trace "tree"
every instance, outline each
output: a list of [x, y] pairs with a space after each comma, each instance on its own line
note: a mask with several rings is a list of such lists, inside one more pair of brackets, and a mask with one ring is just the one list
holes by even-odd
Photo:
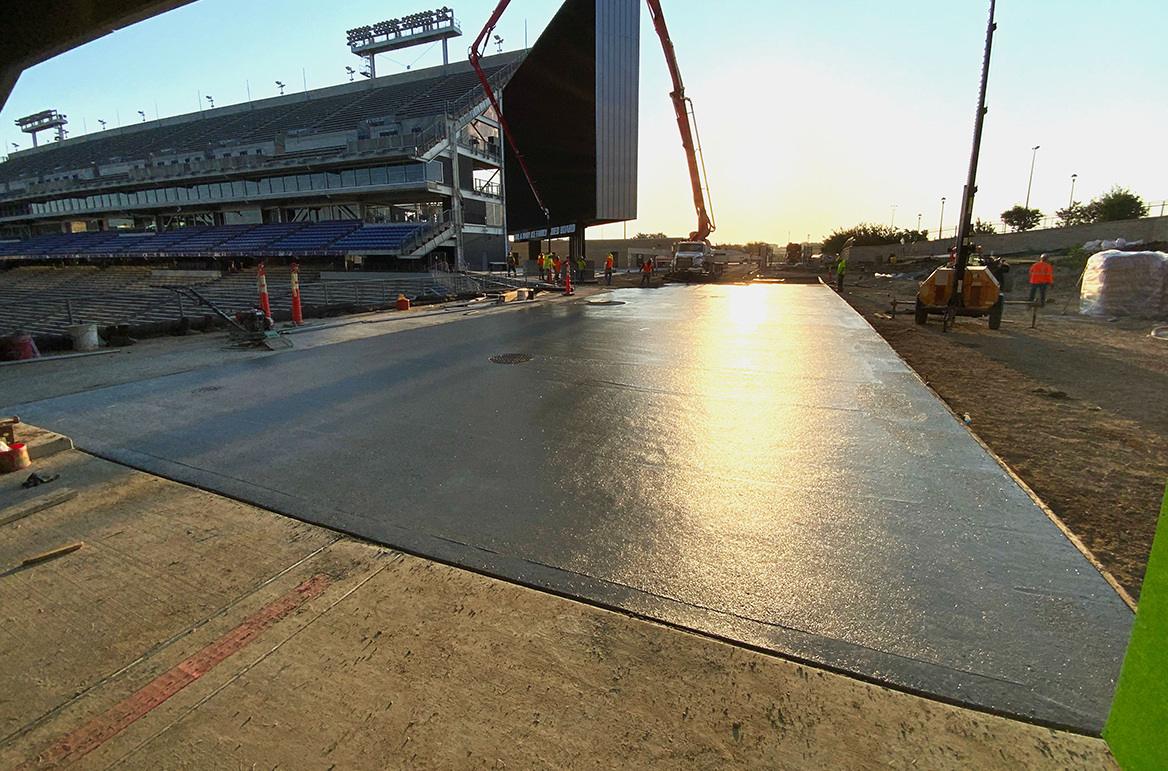
[[1056, 215], [1058, 219], [1059, 226], [1064, 227], [1083, 224], [1087, 224], [1093, 222], [1093, 214], [1089, 206], [1085, 205], [1080, 202], [1073, 202], [1067, 207], [1056, 211]]
[[839, 254], [848, 238], [854, 238], [855, 247], [899, 243], [904, 232], [891, 227], [873, 223], [861, 223], [849, 228], [836, 230], [822, 242], [821, 252], [828, 254]]
[[1127, 189], [1116, 185], [1108, 192], [1095, 198], [1086, 207], [1091, 215], [1091, 222], [1104, 222], [1137, 219], [1147, 216], [1148, 208], [1141, 197]]
[[978, 218], [972, 225], [972, 235], [991, 235], [996, 234], [996, 227], [991, 223], [986, 222]]
[[1027, 208], [1022, 205], [1016, 205], [1001, 214], [1001, 219], [1007, 226], [1011, 227], [1016, 231], [1027, 231], [1036, 227], [1042, 219], [1042, 212], [1035, 208]]
[[648, 234], [644, 233], [637, 233], [633, 238], [640, 239], [665, 239], [669, 237], [663, 233], [659, 232], [657, 233]]

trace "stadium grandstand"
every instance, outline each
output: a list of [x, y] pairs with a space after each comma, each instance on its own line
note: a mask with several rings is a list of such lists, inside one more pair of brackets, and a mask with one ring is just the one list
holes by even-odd
[[[304, 306], [322, 314], [393, 303], [400, 291], [408, 297], [447, 297], [483, 289], [487, 280], [475, 274], [504, 266], [509, 252], [508, 233], [531, 246], [551, 237], [567, 236], [570, 258], [584, 257], [584, 230], [594, 225], [635, 218], [639, 0], [566, 0], [531, 49], [482, 57], [478, 62], [543, 192], [546, 209], [541, 212], [513, 147], [502, 142], [502, 123], [470, 61], [379, 77], [368, 62], [366, 80], [128, 125], [71, 138], [62, 130], [66, 117], [51, 109], [22, 119], [30, 128], [54, 132], [55, 139], [10, 155], [0, 166], [0, 335], [23, 330], [41, 338], [60, 338], [75, 324], [140, 327], [203, 317], [186, 286], [229, 313], [254, 306], [257, 268], [264, 264], [274, 316], [290, 308], [290, 264], [298, 262]], [[354, 52], [371, 59], [377, 46], [398, 45], [383, 34], [385, 25], [348, 31]], [[443, 8], [448, 25], [425, 34], [455, 35], [453, 11]]]
[[[0, 259], [7, 263], [72, 260], [108, 263], [169, 260], [320, 262], [332, 267], [404, 271], [425, 269], [435, 263], [481, 270], [506, 256], [498, 124], [470, 63], [463, 62], [111, 129], [14, 153], [0, 167]], [[521, 52], [488, 57], [485, 69], [495, 88], [503, 88], [524, 58]]]

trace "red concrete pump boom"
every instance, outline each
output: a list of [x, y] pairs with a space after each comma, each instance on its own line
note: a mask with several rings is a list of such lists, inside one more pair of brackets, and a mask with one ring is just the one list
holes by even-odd
[[[659, 0], [646, 0], [655, 29], [660, 39], [673, 84], [673, 90], [670, 94], [674, 106], [683, 147], [686, 155], [697, 219], [697, 229], [688, 236], [691, 241], [705, 241], [715, 229], [711, 206], [707, 207], [704, 183], [704, 168], [691, 99], [685, 96], [681, 75]], [[488, 80], [480, 65], [480, 60], [490, 39], [490, 35], [511, 0], [501, 0], [470, 48], [469, 58], [499, 119], [500, 125], [517, 158], [537, 202], [546, 217], [549, 212], [514, 140]]]
[[480, 62], [493, 30], [510, 0], [501, 0], [470, 48], [468, 58], [474, 69], [496, 114], [505, 136], [516, 155], [517, 159], [538, 204], [545, 217], [550, 219], [549, 211], [528, 169], [522, 154], [512, 136], [508, 125], [487, 77], [481, 67]]
[[670, 94], [674, 107], [688, 166], [695, 208], [698, 220], [697, 229], [688, 236], [691, 241], [704, 241], [716, 229], [712, 217], [712, 207], [707, 208], [702, 181], [704, 174], [704, 160], [699, 173], [700, 142], [695, 144], [696, 122], [693, 118], [693, 102], [685, 96], [683, 83], [670, 36], [665, 21], [659, 0], [646, 0], [653, 23], [661, 42], [674, 89]]

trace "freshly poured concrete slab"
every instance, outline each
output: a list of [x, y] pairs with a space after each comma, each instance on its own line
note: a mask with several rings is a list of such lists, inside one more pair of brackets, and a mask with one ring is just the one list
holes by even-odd
[[[962, 703], [1097, 733], [1103, 724], [1133, 617], [1119, 597], [1040, 509], [855, 312], [823, 286], [778, 285], [622, 290], [604, 296], [619, 303], [541, 302], [523, 310], [216, 367], [9, 408], [25, 419], [70, 435], [81, 449], [407, 550]], [[489, 358], [506, 352], [531, 355], [526, 363], [495, 364]]]

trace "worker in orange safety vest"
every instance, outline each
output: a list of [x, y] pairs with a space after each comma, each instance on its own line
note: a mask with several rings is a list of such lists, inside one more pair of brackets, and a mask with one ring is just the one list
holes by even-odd
[[1048, 255], [1044, 253], [1040, 257], [1039, 261], [1033, 264], [1030, 269], [1030, 293], [1029, 298], [1032, 303], [1038, 294], [1040, 307], [1045, 305], [1047, 287], [1053, 284], [1053, 272], [1052, 267], [1048, 260]]
[[614, 253], [610, 252], [606, 257], [604, 270], [605, 274], [606, 284], [611, 286], [614, 263]]
[[641, 286], [643, 287], [651, 285], [651, 278], [654, 268], [652, 258], [646, 257], [641, 267], [642, 276], [641, 281]]

